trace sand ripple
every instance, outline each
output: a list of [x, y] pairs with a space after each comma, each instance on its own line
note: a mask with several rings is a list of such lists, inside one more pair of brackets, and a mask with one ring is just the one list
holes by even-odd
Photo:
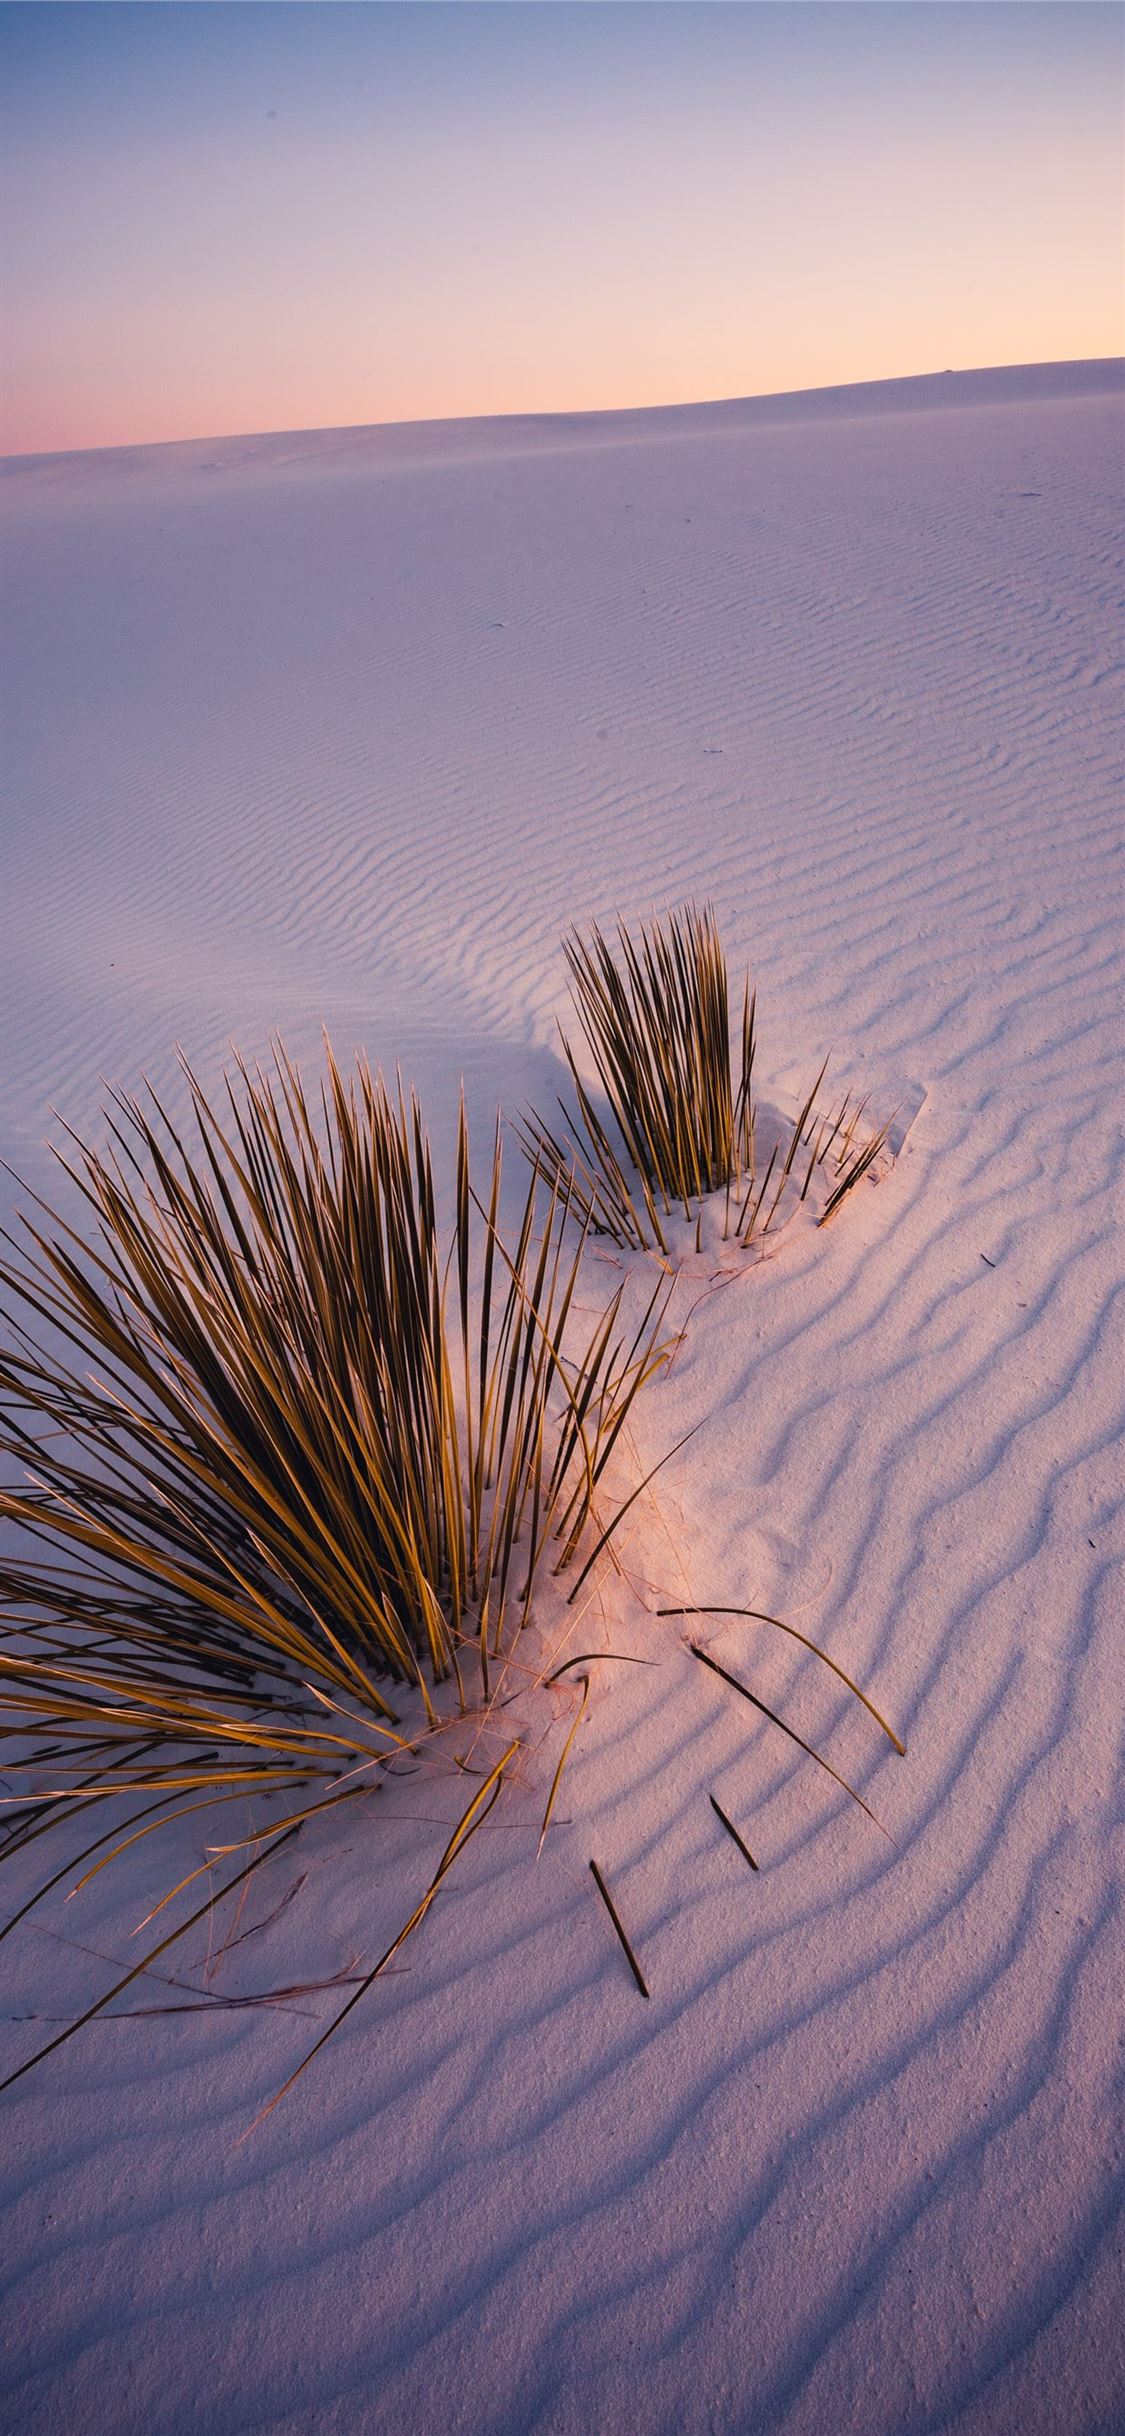
[[[802, 1239], [704, 1303], [643, 1424], [649, 1453], [709, 1415], [630, 1548], [652, 1601], [778, 1601], [861, 1678], [910, 1745], [899, 1761], [821, 1669], [757, 1625], [710, 1619], [706, 1636], [858, 1784], [900, 1852], [658, 1625], [659, 1670], [620, 1669], [589, 1706], [555, 1837], [535, 1872], [516, 1824], [484, 1836], [414, 1949], [291, 2102], [244, 2148], [232, 2144], [309, 2033], [290, 2011], [102, 2025], [5, 2100], [5, 2426], [99, 2436], [341, 2436], [360, 2430], [821, 2436], [1108, 2436], [1125, 2414], [1120, 2275], [1120, 1877], [1113, 1864], [1120, 1720], [1121, 1168], [1112, 1079], [1120, 1048], [1119, 619], [1115, 399], [1032, 374], [897, 411], [635, 419], [633, 428], [209, 449], [133, 452], [133, 466], [28, 467], [8, 480], [5, 1153], [40, 1183], [48, 1102], [91, 1124], [101, 1072], [174, 1084], [173, 1039], [211, 1068], [226, 1037], [313, 1053], [320, 1023], [407, 1069], [444, 1126], [464, 1067], [474, 1120], [554, 1088], [564, 925], [698, 892], [713, 897], [730, 949], [755, 960], [769, 1077], [793, 1089], [834, 1041], [841, 1080], [927, 1095], [895, 1169], [826, 1237]], [[371, 1828], [309, 1841], [304, 1936], [262, 1942], [258, 1984], [370, 1951], [402, 1899]], [[64, 2012], [125, 1941], [137, 1901], [102, 1882], [11, 1940], [3, 2013]], [[639, 2003], [587, 1885], [588, 1852], [605, 1861], [646, 1961], [654, 1999]], [[754, 1879], [715, 1827], [714, 1789], [762, 1860]]]

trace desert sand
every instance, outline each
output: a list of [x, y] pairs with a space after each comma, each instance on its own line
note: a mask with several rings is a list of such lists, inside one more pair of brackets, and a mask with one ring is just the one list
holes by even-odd
[[[195, 1990], [244, 1995], [345, 1972], [377, 1954], [426, 1883], [460, 1803], [433, 1774], [279, 1854], [236, 1923], [227, 1917], [2, 2099], [2, 2424], [20, 2436], [482, 2436], [843, 2436], [1107, 2436], [1125, 2420], [1121, 2247], [1121, 1311], [1120, 365], [1051, 365], [670, 411], [276, 435], [6, 463], [2, 1155], [32, 1188], [53, 1190], [50, 1110], [97, 1139], [103, 1077], [177, 1092], [176, 1042], [213, 1078], [231, 1041], [257, 1055], [276, 1029], [314, 1072], [321, 1028], [416, 1083], [444, 1153], [463, 1075], [473, 1132], [558, 1090], [566, 925], [710, 899], [736, 972], [749, 960], [759, 991], [761, 1078], [784, 1102], [833, 1048], [833, 1074], [911, 1116], [896, 1162], [824, 1232], [795, 1229], [709, 1295], [694, 1264], [676, 1286], [683, 1344], [638, 1411], [638, 1463], [697, 1432], [654, 1484], [582, 1624], [586, 1641], [659, 1661], [597, 1672], [541, 1859], [536, 1826], [574, 1694], [542, 1695], [540, 1744], [411, 1944], [280, 2109], [241, 2138], [329, 2013], [326, 1994], [200, 2011]], [[5, 1943], [0, 2058], [8, 2070], [124, 1967], [152, 1882], [141, 1856], [35, 1911]], [[901, 1760], [817, 1661], [760, 1625], [708, 1618], [707, 1643], [852, 1778], [894, 1842], [688, 1654], [689, 1627], [654, 1610], [687, 1601], [769, 1608], [825, 1644], [903, 1733]], [[612, 1877], [652, 1987], [642, 2002], [591, 1886], [591, 1854]], [[206, 1833], [183, 1823], [160, 1883], [198, 1864]], [[753, 1876], [715, 1822], [714, 1791], [760, 1861]]]

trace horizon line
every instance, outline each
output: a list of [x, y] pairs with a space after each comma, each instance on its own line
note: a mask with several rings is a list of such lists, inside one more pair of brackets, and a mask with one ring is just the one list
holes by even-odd
[[957, 367], [844, 383], [826, 383], [802, 389], [741, 393], [729, 396], [609, 407], [513, 410], [498, 414], [417, 417], [342, 424], [296, 425], [224, 432], [208, 432], [144, 441], [101, 442], [85, 448], [0, 452], [0, 467], [15, 470], [80, 458], [97, 458], [260, 440], [340, 438], [378, 432], [432, 431], [503, 426], [605, 424], [630, 418], [687, 415], [756, 406], [787, 405], [800, 400], [834, 402], [882, 391], [926, 388], [952, 380], [984, 380], [1017, 373], [1046, 372], [1118, 373], [1125, 387], [1125, 355], [1039, 359], [1000, 364]]

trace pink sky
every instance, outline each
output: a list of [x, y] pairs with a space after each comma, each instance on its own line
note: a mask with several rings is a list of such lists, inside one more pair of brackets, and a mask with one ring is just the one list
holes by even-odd
[[1121, 33], [1117, 10], [1102, 6], [456, 7], [44, 7], [0, 10], [6, 96], [3, 450], [24, 452], [260, 429], [652, 403], [764, 392], [973, 365], [1115, 354], [1122, 350]]

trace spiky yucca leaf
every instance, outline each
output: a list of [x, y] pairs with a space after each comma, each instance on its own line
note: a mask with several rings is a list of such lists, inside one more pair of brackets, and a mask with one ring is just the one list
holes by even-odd
[[[29, 1793], [9, 1811], [4, 1851], [24, 1850], [82, 1802], [129, 1797], [82, 1857], [105, 1862], [187, 1812], [265, 1789], [295, 1793], [317, 1810], [354, 1796], [434, 1719], [436, 1686], [453, 1676], [461, 1704], [488, 1699], [490, 1665], [524, 1623], [543, 1567], [571, 1563], [591, 1519], [605, 1535], [598, 1490], [636, 1392], [660, 1358], [656, 1301], [638, 1333], [619, 1328], [620, 1295], [584, 1334], [573, 1305], [583, 1246], [566, 1227], [567, 1195], [532, 1176], [513, 1248], [497, 1232], [502, 1160], [498, 1133], [483, 1201], [473, 1191], [464, 1111], [459, 1128], [454, 1225], [446, 1241], [438, 1225], [429, 1145], [418, 1107], [359, 1062], [346, 1080], [331, 1053], [317, 1103], [279, 1046], [270, 1072], [237, 1064], [220, 1105], [186, 1072], [194, 1129], [187, 1140], [154, 1096], [113, 1095], [108, 1151], [73, 1143], [68, 1172], [86, 1207], [83, 1230], [38, 1203], [0, 1262], [14, 1314], [0, 1361], [0, 1452], [26, 1476], [0, 1492], [0, 1516], [22, 1528], [0, 1565], [2, 1734]], [[394, 1713], [395, 1682], [417, 1693], [424, 1713], [404, 1728]]]

